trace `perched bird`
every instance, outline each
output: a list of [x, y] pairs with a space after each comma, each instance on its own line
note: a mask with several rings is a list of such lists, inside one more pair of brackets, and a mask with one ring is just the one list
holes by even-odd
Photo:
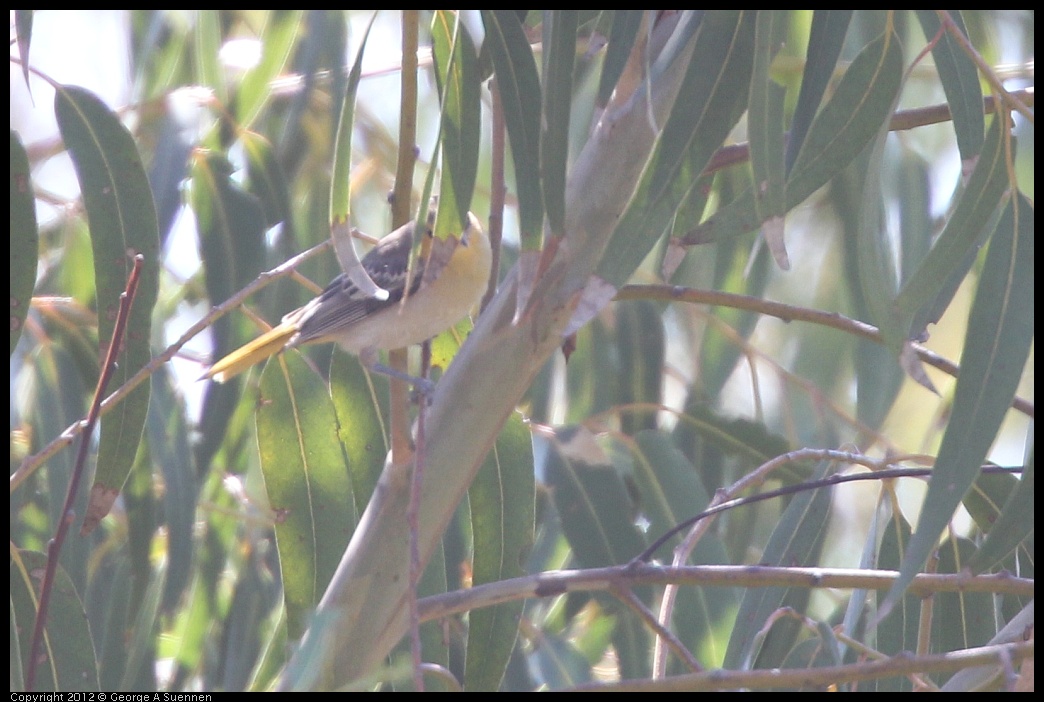
[[[377, 351], [418, 344], [446, 330], [469, 313], [479, 301], [488, 283], [492, 257], [490, 242], [474, 215], [468, 213], [467, 227], [441, 270], [420, 256], [409, 276], [410, 290], [403, 303], [415, 223], [408, 223], [382, 239], [360, 262], [377, 285], [390, 293], [383, 301], [363, 292], [344, 273], [334, 279], [320, 295], [302, 307], [285, 315], [279, 325], [224, 357], [208, 369], [201, 378], [223, 382], [284, 349], [312, 343], [337, 342], [346, 350], [357, 355], [367, 368], [417, 383], [419, 379], [405, 375], [377, 363]], [[432, 230], [427, 227], [425, 235], [432, 237]], [[425, 264], [430, 268], [425, 277]]]

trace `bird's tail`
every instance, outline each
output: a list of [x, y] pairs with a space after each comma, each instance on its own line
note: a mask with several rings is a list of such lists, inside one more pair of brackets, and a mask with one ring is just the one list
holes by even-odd
[[200, 380], [212, 378], [216, 381], [222, 383], [237, 375], [255, 364], [265, 360], [285, 348], [297, 331], [297, 325], [283, 322], [264, 334], [227, 355], [214, 364], [201, 376]]

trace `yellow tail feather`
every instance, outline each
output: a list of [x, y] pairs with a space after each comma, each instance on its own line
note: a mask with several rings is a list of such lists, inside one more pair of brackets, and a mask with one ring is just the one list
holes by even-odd
[[297, 330], [295, 325], [283, 323], [227, 355], [209, 368], [199, 379], [207, 379], [212, 378], [216, 381], [223, 383], [252, 366], [266, 359], [282, 350], [289, 342]]

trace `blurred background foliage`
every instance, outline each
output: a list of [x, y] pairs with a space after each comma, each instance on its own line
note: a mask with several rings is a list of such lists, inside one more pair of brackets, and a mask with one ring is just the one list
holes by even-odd
[[[961, 45], [934, 12], [838, 11], [714, 11], [681, 18], [672, 61], [691, 61], [669, 118], [649, 166], [595, 270], [616, 291], [626, 282], [679, 287], [630, 291], [598, 312], [537, 374], [496, 443], [497, 479], [476, 485], [457, 511], [421, 586], [422, 596], [516, 575], [626, 564], [669, 527], [705, 508], [714, 495], [767, 462], [801, 448], [837, 449], [946, 471], [944, 479], [857, 483], [744, 506], [717, 518], [688, 562], [900, 569], [908, 583], [940, 542], [935, 571], [1033, 575], [1033, 14], [1028, 11], [949, 12]], [[385, 384], [327, 346], [287, 356], [281, 366], [300, 408], [258, 404], [281, 387], [273, 369], [223, 386], [194, 382], [208, 362], [312, 297], [339, 269], [334, 256], [321, 251], [255, 294], [172, 352], [185, 331], [267, 271], [328, 239], [333, 160], [349, 156], [336, 137], [342, 103], [356, 91], [350, 159], [351, 224], [377, 237], [388, 230], [399, 145], [401, 14], [380, 11], [364, 44], [358, 86], [349, 75], [372, 15], [337, 11], [12, 11], [11, 114], [11, 687], [21, 690], [34, 610], [30, 590], [60, 518], [76, 449], [59, 437], [87, 412], [132, 249], [146, 253], [146, 268], [114, 390], [144, 366], [149, 379], [106, 415], [74, 507], [79, 528], [90, 485], [120, 491], [111, 511], [89, 535], [65, 541], [51, 613], [50, 662], [37, 673], [36, 690], [264, 690], [287, 681], [287, 661], [302, 633], [323, 623], [312, 615], [381, 471], [387, 443]], [[644, 71], [650, 86], [660, 67], [641, 47], [663, 16], [638, 12], [490, 12], [421, 13], [415, 202], [441, 138], [439, 94], [429, 46], [442, 27], [454, 26], [466, 56], [450, 67], [466, 89], [479, 89], [464, 144], [476, 149], [470, 207], [484, 223], [503, 218], [499, 280], [547, 233], [569, 237], [565, 177], [619, 85]], [[891, 592], [892, 617], [874, 621], [885, 592], [719, 586], [680, 589], [668, 624], [701, 667], [737, 670], [831, 666], [906, 651], [938, 653], [986, 645], [1027, 609], [1026, 599], [998, 594], [937, 596], [926, 628], [919, 599]], [[425, 659], [442, 664], [469, 689], [529, 690], [653, 676], [653, 635], [624, 597], [577, 592], [519, 603], [496, 623], [456, 616], [422, 630]], [[856, 333], [765, 308], [769, 300], [864, 321], [881, 330], [877, 343]], [[509, 146], [506, 210], [499, 203], [491, 73], [500, 86]], [[769, 489], [863, 467], [805, 458], [769, 475]], [[404, 648], [359, 686], [408, 688]], [[279, 455], [280, 431], [295, 422], [315, 433], [284, 439], [324, 447], [299, 462]], [[911, 338], [973, 373], [960, 376], [911, 360]], [[521, 505], [514, 535], [484, 523], [489, 501]], [[680, 301], [682, 289], [749, 295], [750, 303]], [[970, 680], [944, 673], [918, 685], [1000, 686], [996, 674]], [[508, 544], [525, 558], [488, 572], [478, 562]], [[911, 677], [888, 675], [846, 689], [913, 689]], [[1022, 478], [978, 474], [983, 460], [1027, 470]], [[636, 587], [636, 598], [655, 611], [663, 591]], [[323, 487], [320, 498], [294, 496], [300, 485]], [[692, 670], [671, 657], [665, 672]], [[167, 349], [173, 360], [147, 365]]]

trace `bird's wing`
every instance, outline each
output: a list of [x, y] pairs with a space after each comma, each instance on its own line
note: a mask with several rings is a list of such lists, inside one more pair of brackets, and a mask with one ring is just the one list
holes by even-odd
[[297, 324], [298, 330], [290, 345], [295, 346], [340, 335], [353, 324], [401, 301], [410, 277], [410, 296], [417, 291], [423, 279], [423, 261], [418, 258], [411, 275], [408, 270], [412, 240], [412, 226], [384, 238], [360, 261], [377, 286], [389, 291], [388, 299], [380, 300], [362, 292], [344, 273], [335, 278], [318, 297], [303, 307], [287, 315], [283, 321]]

